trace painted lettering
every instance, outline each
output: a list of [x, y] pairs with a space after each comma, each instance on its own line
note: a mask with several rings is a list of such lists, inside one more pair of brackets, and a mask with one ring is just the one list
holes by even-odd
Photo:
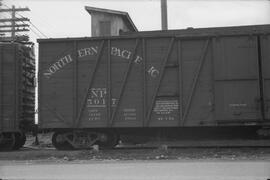
[[78, 57], [84, 57], [85, 56], [85, 52], [84, 49], [79, 49], [78, 52]]
[[78, 57], [81, 57], [79, 58], [86, 56], [94, 55], [97, 54], [98, 50], [98, 47], [89, 47], [87, 48], [79, 49], [78, 52]]
[[121, 57], [126, 58], [124, 59], [129, 59], [131, 54], [131, 52], [126, 50], [123, 50], [121, 54]]
[[87, 100], [87, 106], [90, 107], [105, 107], [106, 105], [106, 88], [91, 88], [89, 94], [89, 98]]
[[49, 72], [52, 74], [56, 72], [58, 70], [57, 67], [56, 68], [54, 64], [49, 68]]
[[115, 47], [111, 47], [111, 55], [116, 56], [118, 56], [118, 51], [119, 49]]
[[98, 52], [98, 46], [94, 47], [91, 47], [91, 49], [96, 55]]
[[91, 98], [93, 98], [98, 97], [96, 98], [100, 97], [98, 95], [98, 91], [94, 89], [92, 89], [91, 92]]
[[159, 72], [153, 65], [147, 72], [153, 77], [155, 78], [156, 77], [159, 75]]
[[68, 55], [63, 58], [66, 62], [67, 63], [69, 63], [73, 61], [72, 57], [70, 56], [72, 55]]
[[[73, 60], [70, 54], [67, 55], [61, 58], [51, 65], [43, 74], [46, 78], [49, 78], [58, 71], [63, 68], [67, 65], [73, 61]], [[111, 47], [111, 55], [120, 57], [124, 59], [130, 59], [132, 54], [132, 52], [126, 49], [122, 49], [115, 47]], [[98, 46], [90, 46], [92, 47], [88, 47], [80, 49], [77, 52], [78, 57], [80, 58], [82, 57], [96, 55], [98, 52]], [[154, 77], [158, 76], [159, 73], [158, 70], [153, 67], [149, 69], [148, 72], [152, 77]], [[143, 58], [137, 55], [134, 61], [137, 64], [141, 63], [143, 60]]]
[[65, 66], [67, 64], [72, 62], [73, 61], [71, 55], [68, 55], [60, 59], [50, 66], [43, 75], [48, 78], [55, 73]]
[[58, 63], [60, 67], [62, 67], [66, 65], [66, 63], [65, 59], [61, 58], [63, 59], [61, 59], [56, 63]]
[[49, 77], [53, 74], [50, 72], [44, 72], [43, 75], [47, 78], [51, 78]]
[[106, 89], [102, 88], [103, 89], [97, 88], [92, 88], [91, 91], [91, 98], [104, 98], [106, 94]]
[[115, 107], [116, 105], [117, 99], [116, 98], [112, 98], [112, 106]]
[[143, 58], [142, 60], [142, 57], [138, 56], [135, 57], [137, 58], [133, 61], [137, 64], [140, 64], [138, 63], [142, 62]]
[[57, 70], [61, 69], [62, 67], [61, 61], [59, 61], [54, 64], [54, 65]]
[[104, 91], [99, 91], [100, 95], [98, 95], [102, 98], [105, 98], [106, 93], [106, 89], [102, 90]]
[[132, 55], [131, 51], [125, 50], [121, 50], [121, 49], [116, 47], [112, 47], [111, 50], [111, 55], [116, 56], [122, 57], [122, 58], [126, 59], [130, 59], [131, 53]]

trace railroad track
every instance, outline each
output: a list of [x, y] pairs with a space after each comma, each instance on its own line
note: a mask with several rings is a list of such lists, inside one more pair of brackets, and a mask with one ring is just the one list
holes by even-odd
[[[264, 140], [242, 140], [238, 139], [240, 140], [193, 140], [171, 141], [167, 141], [151, 142], [143, 144], [120, 144], [113, 148], [112, 149], [112, 150], [116, 150], [139, 149], [143, 149], [172, 148], [270, 148], [270, 139]], [[49, 147], [29, 146], [25, 146], [21, 149], [24, 150], [51, 150], [56, 149], [53, 147]]]
[[0, 160], [37, 160], [41, 162], [46, 161], [52, 161], [63, 162], [77, 160], [145, 160], [168, 159], [223, 159], [233, 160], [237, 159], [242, 160], [264, 160], [270, 158], [270, 142], [263, 140], [256, 143], [252, 140], [247, 140], [240, 142], [240, 140], [235, 141], [227, 141], [222, 144], [217, 144], [213, 145], [214, 141], [208, 143], [204, 141], [200, 144], [194, 141], [181, 141], [181, 145], [175, 143], [171, 144], [168, 142], [151, 143], [138, 145], [132, 145], [122, 144], [112, 149], [100, 149], [98, 152], [92, 149], [82, 150], [57, 150], [52, 147], [31, 147], [25, 146], [21, 150], [9, 152], [0, 152]]
[[146, 144], [136, 145], [119, 145], [115, 148], [113, 149], [127, 149], [152, 148], [164, 147], [175, 148], [198, 148], [219, 147], [230, 148], [251, 147], [255, 147], [253, 148], [260, 147], [270, 147], [270, 139], [266, 139], [268, 140], [188, 140], [172, 142], [172, 141], [151, 142]]

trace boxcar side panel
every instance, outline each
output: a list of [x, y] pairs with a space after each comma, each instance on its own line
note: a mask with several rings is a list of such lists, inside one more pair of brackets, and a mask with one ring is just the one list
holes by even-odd
[[126, 127], [135, 127], [142, 126], [143, 115], [142, 106], [143, 93], [142, 92], [141, 63], [135, 62], [136, 58], [140, 56], [139, 51], [141, 47], [141, 41], [134, 39], [123, 40], [117, 41], [111, 41], [111, 68], [110, 72], [111, 82], [111, 96], [113, 103], [112, 102], [111, 114], [109, 122], [109, 126]]
[[270, 123], [270, 70], [269, 72], [270, 67], [270, 63], [269, 58], [270, 60], [270, 54], [269, 50], [270, 46], [270, 36], [268, 35], [261, 35], [258, 40], [258, 43], [260, 43], [261, 52], [261, 64], [262, 70], [261, 68], [262, 74], [262, 84], [263, 90], [262, 90], [264, 97], [263, 96], [264, 108], [264, 113], [265, 117], [264, 117], [266, 122]]
[[[86, 88], [82, 98], [79, 102], [79, 108], [78, 115], [76, 120], [77, 126], [84, 127], [103, 127], [107, 125], [107, 110], [106, 112], [107, 102], [106, 97], [107, 91], [106, 87], [107, 73], [107, 45], [103, 41], [99, 41], [97, 45], [97, 55], [92, 61], [87, 61], [85, 62], [91, 66], [90, 71], [89, 77], [89, 81]], [[82, 59], [78, 58], [79, 65]], [[85, 72], [89, 71], [86, 67]], [[87, 41], [88, 44], [91, 44], [91, 42]]]
[[73, 127], [73, 90], [73, 74], [74, 58], [72, 54], [73, 50], [73, 43], [63, 42], [65, 43], [57, 43], [53, 45], [53, 47], [49, 44], [42, 44], [40, 55], [40, 77], [41, 90], [39, 99], [40, 103], [39, 107], [41, 112], [40, 119], [41, 126], [44, 122], [51, 127]]
[[146, 39], [146, 57], [145, 61], [146, 65], [146, 90], [147, 94], [146, 105], [145, 112], [146, 110], [145, 122], [146, 120], [146, 126], [156, 127], [157, 126], [177, 126], [179, 117], [179, 110], [178, 75], [178, 71], [177, 44], [176, 40], [173, 38], [161, 38], [157, 37], [152, 39]]
[[[83, 41], [81, 42], [77, 42], [77, 46], [75, 50], [77, 53], [77, 57], [76, 59], [78, 63], [77, 68], [77, 88], [78, 94], [77, 107], [76, 122], [77, 124], [86, 127], [96, 126], [104, 121], [104, 117], [106, 117], [106, 113], [103, 109], [105, 105], [102, 100], [106, 92], [103, 87], [104, 82], [103, 76], [97, 76], [97, 74], [102, 75], [100, 72], [96, 72], [94, 76], [94, 67], [96, 63], [97, 67], [104, 70], [104, 60], [103, 62], [104, 56], [102, 59], [98, 59], [98, 53], [101, 47], [101, 41]], [[98, 108], [94, 110], [91, 110], [91, 107], [95, 107], [94, 106]], [[103, 84], [97, 84], [98, 81]], [[90, 88], [90, 83], [92, 84]], [[80, 118], [77, 120], [78, 116]], [[106, 73], [106, 71], [102, 73]]]
[[269, 120], [268, 102], [269, 96], [268, 57], [270, 56], [267, 50], [269, 46], [268, 36], [260, 37], [256, 35], [236, 35], [208, 37], [178, 37], [172, 36], [142, 37], [95, 39], [71, 39], [40, 43], [40, 76], [41, 82], [40, 89], [41, 127], [50, 128], [85, 128], [108, 127], [165, 127], [198, 126], [215, 126], [221, 123], [228, 125], [242, 125], [248, 123], [259, 123], [264, 117]]
[[181, 124], [183, 126], [190, 126], [208, 124], [212, 122], [213, 118], [213, 104], [214, 106], [213, 98], [212, 73], [213, 69], [212, 62], [212, 43], [211, 39], [197, 39], [195, 40], [183, 40], [181, 43], [182, 74], [182, 78], [183, 98], [183, 116]]
[[259, 72], [258, 57], [258, 52], [256, 38], [255, 36], [237, 36], [233, 37], [221, 37], [216, 40], [215, 55], [214, 65], [215, 63], [215, 71], [214, 75], [215, 79], [215, 118], [219, 121], [228, 121], [228, 123], [243, 121], [256, 121], [261, 118], [260, 109], [258, 102], [260, 98]]

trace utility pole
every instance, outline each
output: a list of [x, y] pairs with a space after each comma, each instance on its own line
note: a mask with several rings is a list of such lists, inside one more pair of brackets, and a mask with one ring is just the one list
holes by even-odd
[[[0, 14], [6, 13], [10, 13], [10, 18], [4, 18], [4, 16], [0, 16], [0, 41], [16, 41], [25, 42], [29, 41], [29, 37], [25, 35], [21, 36], [22, 35], [17, 36], [16, 33], [19, 32], [24, 32], [29, 31], [28, 26], [29, 28], [29, 24], [25, 24], [30, 21], [29, 19], [24, 17], [19, 17], [21, 18], [16, 17], [16, 13], [18, 12], [25, 11], [30, 11], [29, 8], [16, 8], [13, 4], [12, 8], [4, 9], [3, 10], [0, 5], [0, 9]], [[10, 34], [10, 36], [6, 36], [6, 32]], [[1, 4], [1, 0], [0, 0], [0, 4]]]
[[161, 0], [161, 18], [162, 30], [168, 30], [167, 15], [167, 0]]
[[[12, 25], [11, 30], [12, 30], [11, 33], [11, 37], [14, 38], [15, 36], [15, 21], [11, 21], [11, 27]], [[11, 13], [12, 15], [12, 19], [15, 19], [16, 18], [15, 11], [16, 13], [15, 8], [15, 7], [13, 4]]]
[[[1, 11], [2, 1], [2, 0], [0, 0], [0, 9]], [[3, 36], [5, 35], [3, 33], [0, 33], [0, 39], [2, 35]], [[1, 19], [1, 15], [0, 17]]]

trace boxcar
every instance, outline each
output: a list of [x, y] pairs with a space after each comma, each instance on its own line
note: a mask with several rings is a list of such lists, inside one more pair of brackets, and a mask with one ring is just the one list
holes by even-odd
[[25, 141], [25, 136], [24, 132], [30, 129], [34, 123], [35, 97], [34, 83], [35, 75], [35, 62], [34, 55], [32, 52], [32, 48], [16, 43], [0, 43], [0, 149], [7, 150], [18, 149], [24, 145]]
[[[84, 148], [96, 143], [106, 147], [115, 145], [119, 136], [126, 133], [133, 133], [137, 135], [157, 133], [181, 132], [183, 128], [192, 127], [234, 127], [239, 126], [268, 127], [270, 123], [269, 117], [270, 79], [269, 42], [270, 25], [255, 26], [194, 29], [154, 32], [143, 32], [114, 37], [92, 38], [39, 39], [39, 122], [40, 128], [56, 130], [52, 140], [55, 148]], [[268, 131], [261, 131], [262, 135]]]

